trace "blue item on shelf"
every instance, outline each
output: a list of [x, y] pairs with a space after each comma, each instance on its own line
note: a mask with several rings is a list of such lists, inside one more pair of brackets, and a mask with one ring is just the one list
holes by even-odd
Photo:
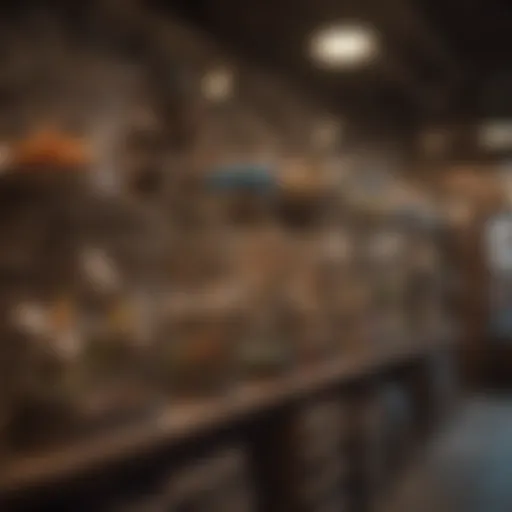
[[228, 191], [243, 190], [248, 190], [262, 192], [269, 192], [274, 190], [277, 184], [274, 176], [271, 170], [265, 166], [240, 164], [229, 166], [221, 167], [213, 171], [206, 179], [207, 185], [216, 190]]

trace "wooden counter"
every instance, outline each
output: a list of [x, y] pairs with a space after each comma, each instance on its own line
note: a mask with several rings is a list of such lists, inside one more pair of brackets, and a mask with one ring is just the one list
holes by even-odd
[[288, 376], [263, 383], [242, 385], [235, 391], [222, 397], [199, 400], [192, 403], [174, 404], [148, 415], [136, 423], [112, 430], [90, 438], [44, 451], [38, 451], [14, 456], [0, 464], [0, 497], [19, 492], [25, 489], [51, 485], [89, 472], [102, 465], [134, 458], [148, 450], [164, 446], [168, 449], [227, 426], [246, 420], [257, 414], [266, 412], [325, 390], [372, 376], [449, 348], [454, 343], [444, 340], [420, 344], [404, 343], [381, 350], [363, 351], [297, 372]]
[[243, 385], [228, 395], [185, 403], [174, 403], [121, 428], [113, 429], [88, 438], [49, 449], [14, 455], [0, 463], [0, 502], [35, 492], [52, 490], [74, 480], [85, 481], [99, 469], [138, 460], [139, 456], [165, 449], [171, 464], [176, 449], [187, 449], [188, 443], [193, 444], [199, 439], [215, 441], [215, 433], [223, 429], [233, 429], [245, 424], [258, 423], [258, 417], [314, 397], [318, 393], [328, 392], [344, 385], [363, 383], [370, 378], [415, 364], [452, 348], [454, 341], [446, 339], [427, 343], [403, 343], [376, 350], [362, 351], [302, 370], [285, 377], [257, 383]]

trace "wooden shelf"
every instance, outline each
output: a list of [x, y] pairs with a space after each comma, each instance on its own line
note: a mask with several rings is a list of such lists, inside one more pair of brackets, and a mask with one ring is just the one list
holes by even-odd
[[103, 465], [130, 459], [160, 446], [168, 448], [182, 445], [187, 441], [250, 418], [255, 414], [262, 413], [342, 384], [364, 379], [387, 369], [413, 362], [438, 351], [448, 349], [453, 343], [446, 340], [426, 343], [405, 343], [379, 350], [364, 351], [293, 373], [288, 376], [261, 383], [247, 384], [222, 397], [198, 400], [194, 402], [172, 404], [147, 416], [138, 422], [86, 439], [50, 449], [13, 456], [0, 464], [0, 497], [19, 492], [25, 489], [52, 485], [74, 477], [83, 475]]

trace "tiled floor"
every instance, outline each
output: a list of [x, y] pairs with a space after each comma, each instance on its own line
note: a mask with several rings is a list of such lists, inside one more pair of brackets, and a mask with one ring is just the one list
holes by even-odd
[[385, 512], [512, 512], [512, 398], [479, 396], [469, 401], [457, 416], [430, 445], [424, 461], [409, 473], [401, 484], [398, 492]]

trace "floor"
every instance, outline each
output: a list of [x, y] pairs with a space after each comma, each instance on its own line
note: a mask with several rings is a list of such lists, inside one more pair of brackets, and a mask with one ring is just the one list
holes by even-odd
[[469, 401], [431, 444], [423, 461], [408, 473], [386, 512], [512, 512], [512, 398], [479, 396]]

